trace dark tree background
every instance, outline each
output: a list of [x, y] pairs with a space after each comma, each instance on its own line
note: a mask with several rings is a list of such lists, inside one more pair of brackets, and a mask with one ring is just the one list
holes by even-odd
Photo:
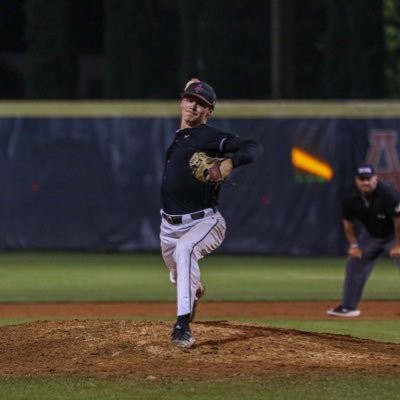
[[[400, 99], [399, 57], [400, 53], [400, 0], [205, 0], [199, 2], [192, 0], [0, 0], [0, 98], [61, 99], [91, 98], [106, 99], [159, 99], [176, 98], [185, 81], [195, 76], [208, 81], [218, 87], [219, 98], [232, 99]], [[90, 94], [82, 88], [89, 75], [98, 81], [97, 90]]]
[[28, 40], [26, 79], [26, 98], [57, 99], [76, 98], [76, 87], [78, 72], [78, 48], [77, 44], [78, 38], [75, 21], [77, 2], [66, 0], [27, 0], [25, 8], [27, 20], [26, 32]]
[[323, 78], [326, 93], [331, 98], [358, 98], [369, 99], [386, 97], [384, 76], [385, 62], [385, 52], [383, 18], [383, 0], [354, 0], [350, 1], [344, 0], [327, 0], [327, 6], [326, 13], [327, 17], [326, 44], [324, 53], [326, 62], [325, 72]]

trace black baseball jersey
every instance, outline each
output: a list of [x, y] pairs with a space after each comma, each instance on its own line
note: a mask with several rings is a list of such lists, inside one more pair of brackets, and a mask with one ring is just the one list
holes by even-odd
[[393, 218], [400, 217], [400, 196], [392, 187], [379, 181], [376, 188], [370, 196], [366, 197], [362, 196], [358, 189], [354, 188], [344, 200], [343, 205], [343, 219], [351, 221], [355, 219], [359, 220], [365, 227], [371, 236], [378, 238], [386, 238], [391, 236], [394, 232]]
[[173, 215], [179, 215], [191, 213], [208, 208], [217, 208], [220, 185], [200, 182], [192, 175], [189, 164], [189, 160], [195, 152], [202, 151], [212, 157], [230, 157], [234, 167], [246, 164], [255, 160], [263, 151], [262, 146], [257, 142], [253, 140], [240, 138], [207, 125], [203, 124], [192, 128], [178, 129], [174, 140], [167, 151], [164, 173], [162, 177], [161, 194], [161, 201], [164, 212]]

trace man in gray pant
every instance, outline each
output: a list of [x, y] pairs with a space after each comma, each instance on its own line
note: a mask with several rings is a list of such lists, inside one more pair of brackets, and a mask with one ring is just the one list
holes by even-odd
[[[361, 299], [363, 290], [378, 257], [388, 251], [390, 256], [394, 258], [399, 268], [400, 266], [400, 196], [394, 188], [380, 181], [372, 165], [363, 165], [356, 168], [355, 179], [355, 186], [344, 199], [343, 206], [343, 225], [345, 234], [349, 244], [348, 255], [343, 292], [342, 303], [337, 307], [327, 311], [327, 315], [342, 317], [358, 317], [361, 313], [357, 306]], [[362, 226], [362, 232], [357, 239], [354, 221], [359, 220]]]

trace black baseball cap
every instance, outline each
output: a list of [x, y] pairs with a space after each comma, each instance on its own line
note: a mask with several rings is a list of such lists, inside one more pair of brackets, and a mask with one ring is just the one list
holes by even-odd
[[368, 179], [375, 175], [375, 170], [373, 166], [371, 165], [362, 165], [358, 167], [357, 167], [355, 175], [360, 178], [368, 178]]
[[203, 101], [208, 105], [214, 108], [217, 100], [216, 94], [213, 88], [208, 83], [201, 81], [197, 79], [192, 79], [194, 80], [188, 82], [181, 96], [184, 97], [193, 97], [198, 98]]

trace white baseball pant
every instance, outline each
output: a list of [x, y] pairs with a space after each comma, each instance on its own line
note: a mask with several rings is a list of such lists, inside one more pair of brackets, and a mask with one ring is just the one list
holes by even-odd
[[205, 209], [205, 218], [194, 220], [187, 214], [182, 216], [182, 223], [178, 225], [171, 224], [162, 218], [160, 233], [161, 249], [163, 259], [170, 272], [170, 279], [172, 283], [176, 284], [177, 290], [177, 315], [185, 315], [191, 313], [196, 293], [200, 280], [200, 268], [198, 262], [199, 260], [219, 247], [224, 240], [226, 228], [225, 220], [219, 212], [215, 212], [211, 209]]

